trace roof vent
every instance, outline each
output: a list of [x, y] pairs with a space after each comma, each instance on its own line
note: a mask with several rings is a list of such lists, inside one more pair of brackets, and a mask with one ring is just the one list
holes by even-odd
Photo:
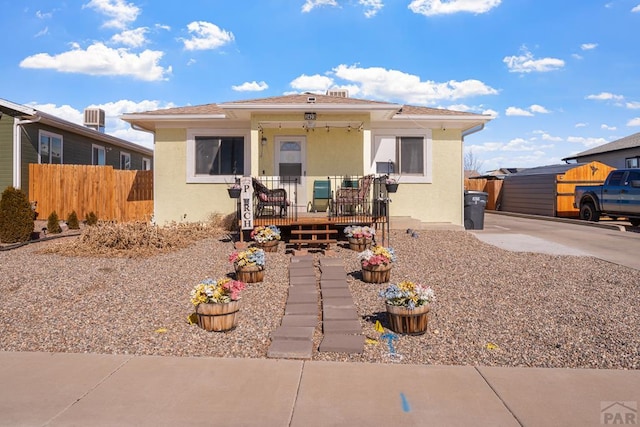
[[101, 109], [97, 108], [88, 108], [84, 110], [84, 125], [90, 128], [103, 133], [105, 132], [105, 111]]
[[330, 89], [332, 90], [327, 90], [326, 94], [329, 96], [347, 98], [349, 97], [348, 90], [344, 89]]
[[314, 96], [308, 96], [307, 99], [307, 103], [315, 103], [316, 101], [316, 97]]

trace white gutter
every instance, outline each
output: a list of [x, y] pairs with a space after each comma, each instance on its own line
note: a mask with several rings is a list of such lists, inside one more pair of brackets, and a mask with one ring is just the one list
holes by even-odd
[[22, 137], [21, 139], [22, 130], [21, 126], [25, 124], [35, 123], [39, 121], [41, 117], [39, 115], [36, 119], [20, 120], [14, 117], [13, 134], [13, 187], [17, 189], [21, 189], [21, 147]]
[[475, 126], [463, 132], [462, 131], [462, 136], [463, 142], [465, 137], [474, 133], [476, 133], [484, 129], [485, 125], [483, 122], [482, 124]]

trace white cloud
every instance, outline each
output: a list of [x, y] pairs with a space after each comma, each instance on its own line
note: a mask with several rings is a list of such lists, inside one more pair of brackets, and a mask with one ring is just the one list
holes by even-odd
[[497, 7], [501, 4], [501, 0], [413, 0], [408, 7], [412, 12], [428, 16], [451, 14], [463, 12], [478, 14], [489, 12], [493, 8]]
[[363, 97], [388, 100], [399, 100], [403, 102], [421, 105], [433, 105], [440, 101], [454, 100], [483, 95], [496, 95], [498, 91], [478, 80], [450, 81], [441, 83], [430, 81], [421, 81], [419, 76], [414, 75], [395, 70], [389, 70], [379, 67], [361, 68], [355, 65], [349, 66], [342, 64], [331, 70], [336, 78], [342, 79], [358, 86]]
[[530, 106], [529, 109], [531, 112], [536, 113], [546, 114], [550, 113], [545, 107], [535, 104], [534, 104]]
[[36, 17], [40, 19], [47, 19], [52, 18], [53, 14], [52, 12], [46, 12], [46, 13], [39, 10], [37, 11], [36, 12]]
[[597, 43], [585, 43], [580, 46], [581, 50], [586, 51], [595, 49], [598, 45]]
[[563, 138], [551, 135], [545, 131], [539, 130], [537, 130], [532, 133], [536, 134], [541, 136], [540, 137], [543, 141], [556, 142], [562, 142]]
[[139, 8], [132, 3], [127, 3], [123, 0], [91, 0], [81, 7], [86, 8], [90, 8], [112, 19], [110, 19], [104, 23], [104, 27], [122, 29], [127, 28], [128, 25], [136, 20], [141, 11]]
[[634, 7], [631, 9], [631, 12], [640, 12], [640, 5], [638, 5]]
[[46, 27], [45, 28], [34, 35], [35, 38], [37, 38], [45, 35], [49, 33], [49, 29], [50, 28]]
[[142, 46], [147, 43], [146, 34], [149, 29], [145, 27], [141, 27], [136, 29], [130, 30], [126, 30], [114, 35], [111, 39], [112, 42], [116, 44], [120, 44], [131, 47], [138, 47]]
[[638, 118], [634, 118], [628, 121], [626, 125], [630, 127], [633, 127], [640, 126], [640, 117], [636, 117]]
[[306, 0], [305, 4], [302, 7], [302, 12], [307, 13], [314, 9], [314, 8], [322, 6], [332, 6], [337, 7], [338, 3], [334, 0]]
[[503, 61], [507, 66], [510, 72], [526, 73], [535, 72], [545, 72], [554, 71], [563, 68], [565, 64], [563, 60], [556, 58], [550, 58], [550, 57], [538, 59], [534, 58], [533, 54], [524, 47], [521, 49], [522, 54], [518, 56], [509, 56], [504, 58]]
[[626, 108], [631, 109], [640, 109], [640, 102], [634, 101], [630, 101], [626, 103]]
[[140, 80], [153, 81], [166, 80], [166, 75], [171, 73], [171, 67], [164, 68], [158, 64], [164, 53], [159, 51], [146, 50], [138, 54], [130, 53], [126, 48], [114, 49], [110, 48], [101, 43], [94, 43], [85, 50], [81, 49], [77, 44], [73, 44], [73, 49], [53, 56], [46, 53], [41, 53], [30, 56], [21, 61], [20, 68], [51, 69], [62, 72], [96, 75], [130, 76]]
[[499, 112], [496, 111], [491, 109], [487, 109], [482, 111], [482, 114], [487, 115], [489, 115], [493, 117], [494, 118], [498, 118], [499, 116]]
[[534, 114], [529, 111], [516, 107], [511, 106], [507, 108], [505, 112], [506, 116], [517, 116], [528, 117], [532, 117]]
[[624, 99], [624, 96], [620, 95], [616, 95], [608, 92], [602, 92], [599, 94], [595, 94], [589, 95], [585, 98], [591, 100], [615, 100], [620, 101]]
[[580, 60], [584, 59], [583, 56], [582, 56], [578, 54], [575, 53], [571, 55], [574, 59]]
[[589, 124], [585, 123], [579, 122], [581, 123], [576, 123], [575, 126], [576, 128], [587, 127], [588, 125]]
[[382, 0], [359, 0], [359, 4], [365, 7], [365, 16], [368, 18], [375, 16], [384, 6]]
[[613, 126], [610, 126], [606, 124], [603, 124], [599, 127], [604, 130], [613, 131], [617, 130], [617, 127]]
[[308, 76], [303, 74], [293, 80], [290, 84], [291, 87], [296, 90], [323, 93], [333, 85], [333, 79], [329, 77], [317, 74], [312, 76]]
[[183, 42], [186, 50], [205, 50], [216, 49], [233, 41], [234, 37], [233, 33], [220, 29], [217, 25], [203, 21], [195, 21], [188, 24], [187, 29], [192, 36], [191, 39], [181, 39]]
[[570, 136], [567, 138], [567, 142], [580, 144], [587, 148], [595, 147], [596, 146], [601, 145], [607, 142], [607, 140], [603, 138], [585, 137], [580, 137]]
[[240, 85], [231, 86], [234, 91], [244, 92], [247, 91], [262, 91], [268, 89], [269, 86], [264, 81], [258, 82], [255, 81], [251, 82], [246, 82]]

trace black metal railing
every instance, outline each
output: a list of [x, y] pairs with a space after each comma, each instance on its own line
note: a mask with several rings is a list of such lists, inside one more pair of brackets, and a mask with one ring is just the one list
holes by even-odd
[[[275, 225], [288, 225], [305, 215], [324, 216], [335, 223], [344, 224], [379, 222], [381, 219], [388, 218], [388, 204], [389, 200], [385, 184], [387, 175], [367, 175], [363, 176], [355, 175], [331, 176], [324, 178], [314, 178], [311, 187], [312, 191], [305, 200], [301, 200], [298, 193], [302, 190], [300, 186], [300, 178], [293, 177], [261, 176], [253, 178], [253, 218], [268, 222]], [[243, 207], [239, 202], [238, 211], [239, 218]]]

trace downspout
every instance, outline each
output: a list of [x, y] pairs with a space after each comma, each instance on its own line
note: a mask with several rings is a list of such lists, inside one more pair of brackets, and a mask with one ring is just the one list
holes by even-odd
[[21, 137], [22, 131], [21, 126], [25, 124], [29, 124], [39, 122], [41, 118], [39, 115], [36, 119], [20, 120], [14, 117], [14, 123], [13, 142], [14, 146], [13, 153], [13, 187], [17, 189], [21, 189], [21, 164], [22, 160], [21, 151], [21, 143], [22, 139]]

